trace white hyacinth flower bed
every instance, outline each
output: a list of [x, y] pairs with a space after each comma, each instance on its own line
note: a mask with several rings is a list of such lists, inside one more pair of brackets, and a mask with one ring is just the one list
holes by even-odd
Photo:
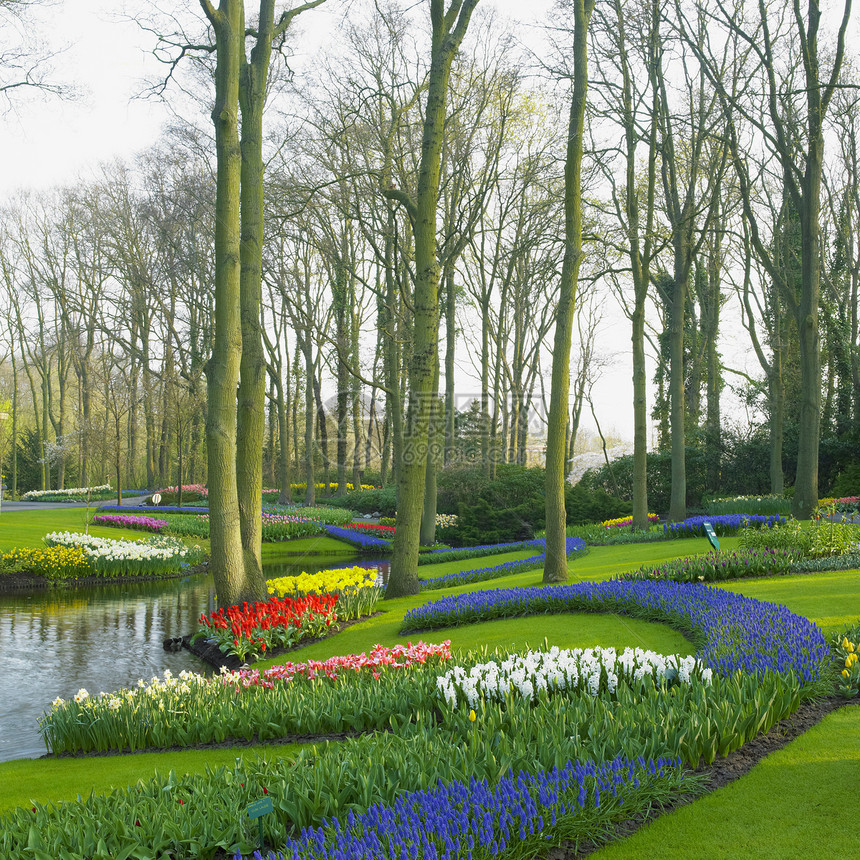
[[491, 660], [468, 669], [458, 666], [437, 677], [437, 688], [441, 697], [454, 708], [460, 703], [473, 710], [481, 699], [502, 701], [510, 693], [533, 701], [541, 691], [556, 691], [581, 692], [596, 696], [603, 691], [614, 693], [620, 680], [634, 686], [646, 681], [689, 684], [696, 682], [710, 684], [713, 671], [691, 656], [663, 655], [650, 651], [627, 648], [619, 655], [614, 648], [562, 649], [554, 646], [547, 651], [530, 651], [524, 654], [515, 654], [501, 661]]

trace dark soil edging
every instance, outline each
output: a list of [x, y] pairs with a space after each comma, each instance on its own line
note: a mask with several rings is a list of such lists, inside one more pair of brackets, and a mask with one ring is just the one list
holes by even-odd
[[629, 837], [643, 826], [665, 814], [699, 799], [704, 795], [722, 788], [749, 773], [756, 765], [770, 754], [783, 748], [815, 726], [831, 713], [843, 707], [859, 707], [860, 702], [833, 695], [823, 699], [807, 702], [801, 705], [796, 712], [773, 726], [768, 732], [749, 741], [726, 757], [718, 758], [710, 765], [700, 765], [693, 774], [702, 780], [699, 790], [682, 793], [664, 806], [652, 808], [648, 814], [632, 819], [619, 822], [605, 838], [581, 844], [568, 843], [550, 849], [540, 856], [545, 860], [577, 860], [590, 855], [611, 842]]
[[52, 580], [40, 575], [28, 572], [0, 573], [0, 591], [28, 591], [45, 590], [53, 588], [83, 588], [110, 585], [176, 580], [208, 572], [208, 562], [204, 562], [189, 569], [170, 574], [156, 575], [108, 577], [98, 576]]
[[[234, 671], [249, 667], [235, 655], [228, 655], [221, 652], [217, 644], [209, 641], [199, 640], [191, 645], [191, 635], [181, 637], [181, 647], [186, 649], [219, 671], [223, 668], [229, 671]], [[349, 621], [338, 622], [330, 632], [325, 636], [302, 640], [289, 648], [277, 649], [267, 653], [266, 660], [282, 656], [328, 639], [356, 624], [378, 617], [382, 613], [378, 611]], [[173, 640], [165, 640], [165, 648], [169, 649], [169, 643], [178, 643], [178, 638]], [[252, 663], [249, 668], [254, 668]]]

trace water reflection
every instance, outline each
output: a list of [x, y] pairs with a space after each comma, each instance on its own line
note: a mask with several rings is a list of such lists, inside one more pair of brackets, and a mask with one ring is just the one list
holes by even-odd
[[[131, 686], [140, 678], [149, 679], [169, 668], [175, 675], [184, 668], [206, 674], [208, 666], [186, 651], [171, 653], [163, 650], [163, 639], [192, 632], [201, 613], [212, 611], [217, 606], [211, 576], [197, 576], [168, 582], [109, 585], [88, 589], [59, 589], [26, 593], [0, 593], [0, 651], [4, 666], [0, 678], [0, 761], [42, 755], [46, 750], [37, 729], [37, 720], [55, 697], [70, 698], [82, 687], [92, 694]], [[388, 563], [359, 560], [352, 557], [304, 557], [298, 563], [283, 552], [265, 564], [267, 578], [358, 565], [379, 569], [381, 580], [387, 581]]]

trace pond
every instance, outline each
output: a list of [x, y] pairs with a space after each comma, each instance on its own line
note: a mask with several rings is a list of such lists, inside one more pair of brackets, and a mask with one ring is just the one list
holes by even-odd
[[[0, 653], [4, 662], [0, 681], [0, 761], [41, 755], [47, 752], [38, 730], [37, 720], [56, 697], [69, 698], [83, 687], [92, 694], [132, 686], [141, 678], [147, 680], [169, 668], [174, 675], [185, 669], [208, 675], [212, 669], [189, 652], [167, 653], [163, 648], [164, 639], [193, 632], [200, 614], [216, 608], [212, 576], [198, 575], [179, 580], [9, 593], [0, 592]], [[385, 578], [388, 563], [343, 556], [292, 557], [282, 554], [265, 565], [266, 577], [293, 575], [348, 565], [361, 565], [378, 569]]]

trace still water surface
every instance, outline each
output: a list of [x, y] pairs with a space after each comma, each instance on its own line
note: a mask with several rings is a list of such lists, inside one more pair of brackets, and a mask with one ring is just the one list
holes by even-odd
[[[212, 668], [185, 650], [174, 654], [163, 650], [163, 639], [193, 632], [200, 614], [216, 608], [212, 576], [199, 575], [179, 580], [70, 589], [57, 589], [0, 594], [0, 761], [43, 755], [46, 751], [36, 722], [56, 697], [69, 698], [83, 687], [93, 695], [134, 685], [140, 677], [147, 680], [169, 668], [175, 675], [185, 669], [208, 675]], [[387, 573], [387, 562], [303, 556], [300, 563], [285, 558], [264, 567], [268, 578], [355, 564], [377, 568], [384, 577]]]

